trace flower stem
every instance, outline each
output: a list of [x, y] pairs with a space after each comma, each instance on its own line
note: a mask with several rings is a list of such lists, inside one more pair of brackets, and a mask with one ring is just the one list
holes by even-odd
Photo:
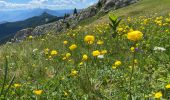
[[[133, 53], [133, 57], [132, 60], [133, 58], [132, 64], [132, 68], [130, 76], [130, 81], [129, 85], [130, 91], [129, 89], [130, 94], [129, 92], [130, 98], [130, 100], [133, 100], [132, 95], [132, 80], [135, 68], [135, 63], [136, 51], [134, 51]], [[134, 48], [136, 44], [137, 43], [134, 43]]]

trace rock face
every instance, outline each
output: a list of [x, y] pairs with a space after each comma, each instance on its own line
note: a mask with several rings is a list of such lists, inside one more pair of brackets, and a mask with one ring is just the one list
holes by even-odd
[[82, 10], [77, 14], [70, 15], [70, 16], [64, 19], [62, 19], [58, 21], [51, 23], [39, 26], [33, 29], [25, 29], [18, 32], [16, 34], [15, 38], [18, 39], [24, 39], [26, 36], [31, 35], [41, 35], [51, 31], [55, 32], [59, 32], [64, 31], [68, 28], [73, 28], [78, 25], [79, 22], [83, 20], [96, 15], [97, 13], [102, 12], [108, 12], [113, 9], [117, 9], [123, 7], [124, 7], [133, 3], [135, 3], [139, 0], [99, 0], [99, 2], [98, 3], [91, 6], [87, 8]]

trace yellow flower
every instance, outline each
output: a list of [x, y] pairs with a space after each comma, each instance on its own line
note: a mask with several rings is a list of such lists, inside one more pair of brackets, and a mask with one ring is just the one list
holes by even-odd
[[77, 45], [75, 44], [72, 45], [68, 48], [71, 50], [75, 50], [77, 47]]
[[58, 54], [59, 53], [55, 50], [52, 50], [51, 52], [51, 56], [54, 56]]
[[32, 64], [32, 67], [36, 67], [36, 65], [34, 64]]
[[85, 35], [84, 41], [88, 43], [88, 44], [92, 44], [94, 42], [95, 38], [95, 37], [91, 35], [87, 35], [86, 37]]
[[65, 90], [64, 92], [64, 96], [68, 96], [68, 94]]
[[49, 51], [49, 49], [47, 47], [44, 51], [45, 54], [47, 55]]
[[37, 95], [41, 95], [43, 92], [43, 90], [34, 90], [33, 93]]
[[53, 58], [51, 57], [53, 56], [48, 56], [49, 59]]
[[70, 75], [73, 76], [77, 76], [78, 74], [78, 70], [77, 72], [74, 68], [73, 71], [72, 69]]
[[94, 51], [93, 50], [92, 54], [95, 58], [97, 56], [100, 55], [100, 51], [98, 50]]
[[33, 39], [33, 36], [30, 36], [27, 38], [32, 39]]
[[122, 29], [121, 27], [117, 29], [118, 32], [122, 32], [123, 31], [123, 27]]
[[117, 67], [114, 65], [112, 65], [112, 69], [116, 69]]
[[76, 34], [73, 34], [73, 36], [74, 38]]
[[138, 62], [137, 58], [136, 60], [135, 58], [134, 63], [137, 64]]
[[102, 49], [101, 54], [106, 54], [107, 52], [107, 50], [103, 50]]
[[68, 44], [68, 41], [64, 41], [63, 44], [66, 44], [64, 45]]
[[102, 40], [98, 40], [97, 43], [98, 45], [102, 45], [104, 42]]
[[63, 56], [62, 60], [66, 60], [68, 58], [64, 57]]
[[14, 84], [15, 89], [16, 88], [21, 87], [21, 84]]
[[65, 77], [61, 77], [61, 80], [65, 80]]
[[156, 93], [155, 92], [154, 98], [158, 99], [162, 97], [162, 92], [160, 91]]
[[88, 59], [88, 56], [85, 54], [84, 53], [82, 60], [85, 61]]
[[66, 53], [66, 58], [68, 58], [72, 55], [70, 53]]
[[169, 89], [170, 89], [170, 84], [166, 85], [166, 88]]
[[80, 62], [79, 64], [80, 66], [83, 65], [83, 62]]
[[116, 66], [120, 66], [122, 64], [120, 60], [119, 62], [118, 60], [113, 64]]
[[131, 52], [135, 52], [135, 47], [132, 47], [130, 48]]
[[127, 35], [127, 38], [130, 40], [134, 41], [138, 41], [138, 40], [142, 39], [143, 35], [143, 33], [139, 31], [132, 31], [131, 33], [130, 31]]

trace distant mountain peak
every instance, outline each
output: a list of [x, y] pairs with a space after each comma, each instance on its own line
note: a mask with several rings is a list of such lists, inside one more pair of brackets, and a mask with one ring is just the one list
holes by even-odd
[[50, 14], [50, 16], [52, 15], [45, 11], [40, 15], [43, 16], [49, 16]]

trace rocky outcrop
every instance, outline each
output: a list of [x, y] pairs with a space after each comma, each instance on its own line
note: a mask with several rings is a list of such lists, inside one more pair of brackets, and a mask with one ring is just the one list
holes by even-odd
[[46, 33], [50, 31], [57, 32], [65, 31], [68, 28], [73, 28], [78, 25], [79, 22], [83, 20], [96, 15], [97, 13], [102, 12], [108, 12], [113, 9], [117, 9], [123, 7], [124, 7], [133, 3], [137, 2], [139, 0], [99, 0], [99, 2], [98, 3], [91, 6], [87, 8], [82, 10], [77, 14], [74, 15], [74, 14], [64, 19], [62, 19], [58, 21], [51, 23], [39, 26], [33, 29], [25, 29], [18, 32], [16, 34], [15, 38], [24, 39], [24, 37], [28, 36], [29, 35], [41, 35]]
[[14, 36], [17, 37], [17, 40], [23, 39], [24, 38], [30, 35], [31, 35], [31, 34], [33, 30], [33, 28], [29, 28], [25, 29], [18, 31], [16, 35]]

